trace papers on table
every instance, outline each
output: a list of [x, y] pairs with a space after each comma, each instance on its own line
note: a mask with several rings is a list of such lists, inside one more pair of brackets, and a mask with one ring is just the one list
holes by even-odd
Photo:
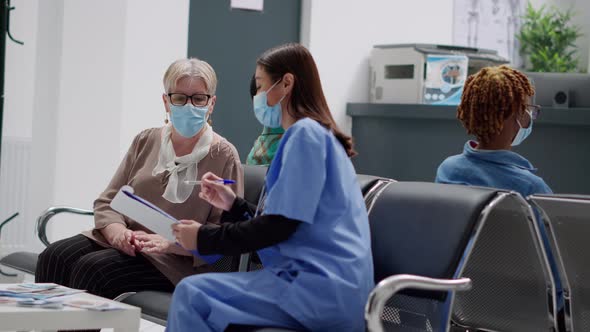
[[18, 288], [16, 289], [20, 289], [27, 290], [25, 289], [38, 290], [47, 290], [56, 288], [59, 285], [52, 283], [25, 283], [21, 284], [18, 284]]
[[23, 299], [44, 300], [55, 297], [75, 294], [85, 292], [84, 290], [73, 289], [67, 287], [49, 283], [45, 284], [41, 283], [42, 284], [22, 284], [12, 285], [8, 287], [3, 287], [0, 284], [0, 297], [17, 298]]
[[0, 305], [16, 305], [24, 307], [31, 307], [53, 309], [61, 309], [65, 306], [97, 311], [119, 310], [124, 308], [121, 306], [108, 300], [102, 301], [76, 297], [75, 295], [86, 291], [74, 289], [51, 283], [23, 283], [25, 284], [7, 285], [0, 284]]
[[61, 299], [57, 298], [52, 298], [54, 299], [37, 300], [33, 299], [19, 299], [15, 302], [20, 306], [27, 307], [37, 307], [51, 309], [59, 309], [63, 308], [63, 304]]

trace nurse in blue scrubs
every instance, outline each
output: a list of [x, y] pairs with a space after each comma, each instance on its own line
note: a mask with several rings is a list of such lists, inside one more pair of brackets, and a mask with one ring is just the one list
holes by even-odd
[[318, 331], [364, 331], [363, 309], [373, 284], [373, 267], [367, 213], [350, 157], [354, 155], [351, 138], [340, 131], [331, 115], [323, 93], [317, 68], [309, 50], [298, 44], [286, 44], [267, 51], [258, 59], [255, 76], [257, 93], [253, 100], [254, 116], [266, 127], [282, 126], [286, 130], [266, 178], [266, 187], [257, 209], [233, 193], [230, 189], [219, 182], [220, 178], [210, 173], [204, 175], [200, 197], [225, 211], [222, 225], [202, 225], [198, 222], [185, 220], [172, 227], [179, 244], [188, 249], [196, 249], [202, 255], [215, 254], [232, 255], [257, 251], [265, 269], [252, 272], [201, 275], [188, 277], [177, 285], [169, 312], [167, 330], [172, 331], [222, 331], [230, 324], [265, 326]]

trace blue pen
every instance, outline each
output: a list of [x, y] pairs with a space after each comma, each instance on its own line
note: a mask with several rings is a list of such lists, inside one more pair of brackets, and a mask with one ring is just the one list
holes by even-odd
[[[231, 184], [235, 184], [235, 181], [230, 179], [221, 179], [219, 180], [215, 180], [211, 181], [214, 182], [226, 185]], [[185, 180], [184, 182], [185, 184], [194, 185], [199, 185], [203, 182], [201, 181], [195, 181]]]

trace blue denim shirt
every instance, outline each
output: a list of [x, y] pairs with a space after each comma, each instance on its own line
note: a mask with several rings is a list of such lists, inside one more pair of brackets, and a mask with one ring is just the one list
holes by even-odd
[[473, 141], [468, 141], [465, 145], [462, 154], [449, 157], [440, 165], [437, 171], [435, 182], [439, 183], [458, 184], [477, 186], [490, 187], [519, 192], [524, 198], [532, 194], [550, 194], [553, 192], [541, 177], [535, 175], [536, 170], [529, 161], [517, 153], [507, 150], [476, 150], [477, 143]]
[[[456, 184], [497, 188], [519, 192], [524, 197], [534, 194], [552, 194], [552, 191], [542, 178], [534, 174], [537, 169], [526, 159], [517, 153], [507, 150], [476, 150], [477, 142], [473, 141], [467, 141], [462, 154], [449, 157], [440, 165], [437, 171], [435, 182], [439, 183]], [[563, 306], [563, 295], [562, 286], [557, 267], [556, 259], [551, 251], [547, 250], [547, 255], [556, 284], [557, 298], [557, 304], [560, 310]], [[544, 226], [537, 213], [535, 212], [545, 248], [550, 248], [548, 236]]]

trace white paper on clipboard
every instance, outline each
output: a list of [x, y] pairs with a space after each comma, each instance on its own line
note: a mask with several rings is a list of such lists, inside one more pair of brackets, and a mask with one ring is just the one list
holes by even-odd
[[129, 186], [123, 186], [117, 193], [109, 205], [116, 211], [134, 220], [155, 233], [160, 235], [172, 242], [175, 242], [175, 237], [172, 235], [171, 224], [179, 222], [173, 217], [150, 202], [140, 197], [133, 194], [134, 192], [133, 188]]

